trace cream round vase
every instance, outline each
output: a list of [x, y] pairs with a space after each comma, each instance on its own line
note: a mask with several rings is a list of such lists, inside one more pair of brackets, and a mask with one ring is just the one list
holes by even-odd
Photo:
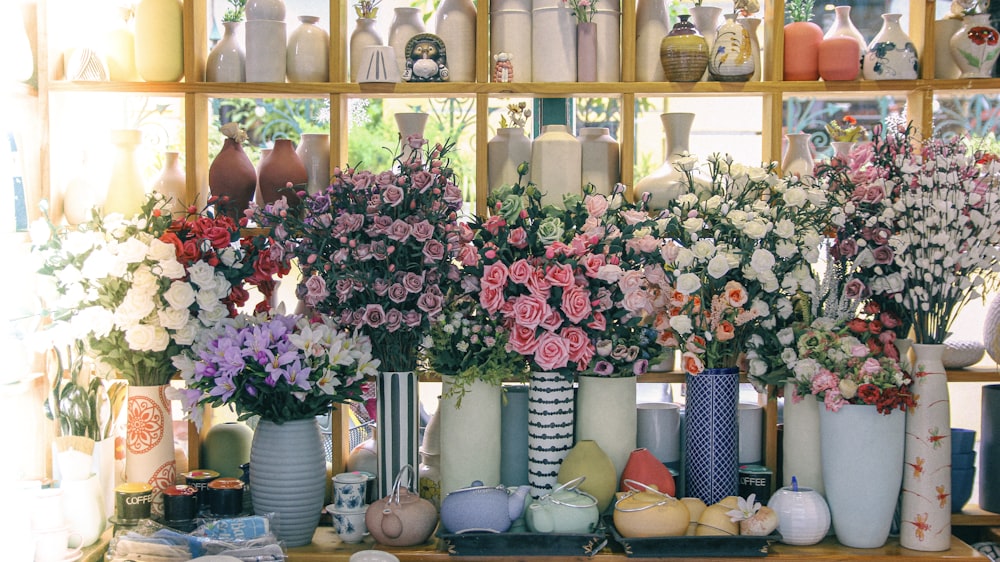
[[330, 77], [329, 70], [329, 34], [323, 29], [317, 25], [320, 19], [316, 16], [303, 15], [298, 17], [300, 24], [289, 36], [286, 51], [286, 74], [289, 82], [328, 82]]

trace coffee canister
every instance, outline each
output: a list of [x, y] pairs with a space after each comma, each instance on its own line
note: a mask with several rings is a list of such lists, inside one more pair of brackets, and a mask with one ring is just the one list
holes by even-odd
[[152, 486], [147, 483], [133, 482], [128, 482], [115, 487], [115, 518], [112, 522], [118, 525], [136, 525], [140, 520], [150, 518], [153, 497]]
[[211, 482], [220, 477], [219, 472], [213, 470], [201, 469], [188, 472], [182, 474], [187, 485], [193, 486], [197, 491], [199, 511], [203, 512], [208, 509], [208, 502], [207, 485]]
[[194, 529], [199, 507], [196, 487], [189, 485], [174, 485], [168, 487], [163, 491], [164, 513], [164, 523], [168, 526], [183, 532], [189, 532]]
[[217, 517], [239, 516], [243, 509], [243, 482], [237, 478], [224, 477], [215, 479], [207, 485], [207, 492], [210, 512]]
[[765, 466], [757, 465], [741, 465], [739, 469], [739, 477], [738, 492], [740, 497], [747, 497], [751, 494], [756, 494], [756, 501], [766, 505], [771, 495], [771, 491], [773, 483], [773, 472]]

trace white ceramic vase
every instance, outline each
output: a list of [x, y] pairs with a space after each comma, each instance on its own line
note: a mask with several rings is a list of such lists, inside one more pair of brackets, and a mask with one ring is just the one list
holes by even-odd
[[882, 14], [883, 25], [880, 31], [869, 44], [863, 59], [862, 72], [865, 80], [913, 80], [918, 78], [918, 56], [915, 46], [900, 25], [901, 14]]
[[330, 141], [329, 134], [323, 133], [303, 133], [296, 151], [306, 169], [308, 178], [307, 187], [307, 192], [313, 194], [324, 190], [330, 185]]
[[665, 79], [662, 65], [660, 59], [660, 47], [662, 40], [670, 31], [669, 18], [666, 6], [665, 0], [638, 0], [636, 8], [636, 48], [635, 52], [636, 66], [636, 80], [642, 82], [661, 81]]
[[[691, 17], [691, 21], [704, 38], [709, 47], [710, 53], [714, 47], [718, 28], [722, 23], [722, 9], [718, 7], [708, 6], [691, 6], [689, 10]], [[709, 79], [709, 72], [707, 68], [702, 78], [703, 81]]]
[[501, 52], [510, 54], [515, 73], [513, 81], [520, 82], [530, 82], [532, 78], [532, 30], [533, 26], [532, 17], [532, 0], [490, 0], [490, 48], [491, 56]]
[[121, 19], [116, 24], [107, 34], [104, 47], [111, 81], [135, 81], [139, 79], [135, 58], [135, 36], [129, 24], [132, 20], [133, 10], [127, 6], [119, 6], [118, 10]]
[[610, 134], [609, 127], [582, 127], [579, 138], [581, 144], [582, 156], [582, 170], [581, 185], [594, 184], [596, 194], [610, 195], [615, 185], [620, 180], [620, 149], [619, 144]]
[[442, 498], [452, 491], [469, 486], [473, 481], [478, 480], [489, 486], [500, 485], [501, 417], [501, 405], [502, 399], [500, 386], [476, 380], [468, 384], [462, 394], [451, 395], [455, 387], [455, 377], [442, 376], [442, 395], [439, 405], [441, 449], [441, 488], [440, 493]]
[[[400, 112], [394, 116], [400, 136], [402, 146], [401, 155], [402, 162], [409, 162], [414, 156], [415, 150], [408, 146], [406, 142], [407, 138], [412, 135], [423, 135], [427, 120], [430, 115], [420, 112]], [[416, 150], [418, 159], [421, 155], [420, 152]]]
[[572, 135], [566, 125], [551, 124], [542, 126], [542, 133], [532, 143], [531, 170], [531, 178], [542, 194], [541, 204], [563, 207], [563, 195], [580, 195], [582, 191], [582, 148], [578, 139]]
[[778, 516], [778, 526], [777, 530], [781, 537], [780, 541], [786, 544], [806, 546], [816, 544], [825, 538], [831, 524], [831, 515], [826, 502], [822, 495], [810, 488], [786, 486], [776, 491], [767, 504]]
[[246, 33], [246, 81], [251, 82], [273, 82], [284, 83], [286, 75], [287, 46], [286, 25], [284, 21], [264, 20], [248, 20], [245, 27]]
[[563, 5], [562, 0], [534, 0], [532, 10], [532, 82], [576, 82], [577, 76], [576, 21], [570, 9]]
[[329, 82], [329, 36], [327, 32], [317, 25], [319, 17], [305, 15], [298, 18], [301, 24], [289, 35], [286, 51], [286, 74], [289, 82]]
[[89, 165], [89, 158], [85, 153], [81, 160], [79, 167], [67, 183], [63, 193], [63, 216], [70, 225], [77, 225], [92, 219], [91, 212], [93, 208], [103, 204], [105, 187], [98, 184], [94, 179], [94, 174]]
[[364, 61], [363, 52], [365, 47], [372, 46], [383, 45], [382, 37], [378, 33], [375, 27], [376, 20], [369, 18], [358, 18], [356, 21], [356, 29], [351, 33], [349, 48], [349, 58], [350, 80], [357, 82], [359, 77], [363, 74], [362, 69], [362, 65]]
[[1000, 296], [994, 298], [987, 309], [986, 316], [983, 322], [983, 343], [989, 356], [996, 362], [1000, 362]]
[[419, 8], [411, 7], [396, 7], [389, 31], [388, 40], [388, 46], [392, 47], [398, 72], [402, 73], [406, 68], [405, 59], [405, 47], [410, 38], [417, 34], [425, 32], [425, 28]]
[[126, 459], [125, 478], [127, 482], [148, 483], [153, 489], [153, 498], [152, 513], [157, 516], [162, 515], [162, 491], [176, 482], [176, 469], [171, 402], [166, 396], [166, 390], [169, 385], [151, 386], [141, 386], [129, 385], [127, 391], [127, 402]]
[[987, 78], [992, 77], [997, 58], [1000, 53], [1000, 32], [990, 24], [991, 15], [986, 13], [967, 16], [962, 19], [962, 25], [949, 40], [949, 44], [953, 59], [961, 71], [960, 78]]
[[621, 15], [621, 0], [604, 0], [597, 5], [597, 10], [592, 20], [596, 27], [596, 46], [597, 50], [596, 61], [596, 78], [598, 82], [621, 82], [620, 23]]
[[103, 207], [104, 214], [120, 213], [128, 219], [140, 211], [146, 196], [143, 177], [136, 154], [142, 139], [142, 131], [130, 129], [127, 130], [113, 130], [110, 134], [111, 141], [114, 146], [114, 158], [108, 187]]
[[[522, 163], [531, 161], [532, 142], [521, 127], [498, 128], [496, 135], [488, 141], [487, 147], [488, 153], [488, 184], [491, 192], [501, 186], [516, 184], [519, 178], [517, 169]], [[530, 170], [521, 181], [526, 182], [530, 180]]]
[[812, 156], [810, 138], [809, 133], [789, 133], [785, 135], [787, 142], [785, 153], [782, 158], [781, 167], [783, 175], [792, 175], [800, 177], [813, 176], [814, 172], [815, 161]]
[[685, 154], [689, 151], [689, 141], [691, 128], [696, 114], [690, 113], [665, 113], [660, 115], [666, 138], [666, 157], [663, 164], [651, 173], [638, 181], [635, 185], [635, 191], [638, 196], [645, 192], [650, 194], [649, 204], [650, 208], [655, 210], [664, 209], [679, 196], [689, 191], [689, 187], [685, 174], [675, 168], [675, 163]]
[[247, 0], [245, 10], [247, 21], [263, 20], [272, 21], [284, 21], [286, 14], [286, 9], [284, 0]]
[[138, 74], [146, 81], [161, 81], [172, 82], [180, 80], [184, 75], [183, 47], [184, 43], [182, 19], [182, 0], [140, 0], [135, 6], [135, 57]]
[[376, 376], [376, 421], [379, 433], [377, 441], [377, 481], [378, 489], [376, 497], [386, 497], [391, 493], [394, 481], [405, 466], [419, 467], [419, 405], [418, 382], [416, 374], [410, 370], [397, 372], [379, 372]]
[[577, 413], [575, 426], [576, 442], [587, 440], [595, 441], [614, 463], [617, 481], [619, 480], [631, 453], [636, 449], [637, 436], [636, 381], [634, 376], [615, 377], [579, 376], [576, 409]]
[[152, 190], [161, 194], [168, 199], [168, 207], [172, 213], [177, 214], [185, 212], [189, 202], [187, 194], [186, 174], [181, 165], [178, 151], [166, 151], [164, 155], [164, 164], [160, 174], [154, 181], [152, 185]]
[[447, 55], [447, 64], [449, 72], [449, 81], [456, 82], [474, 82], [476, 78], [476, 8], [471, 0], [443, 0], [439, 6], [435, 16], [434, 33], [440, 37], [444, 43]]
[[754, 60], [751, 53], [750, 36], [745, 27], [736, 21], [736, 14], [726, 14], [724, 23], [716, 29], [716, 36], [710, 50], [708, 71], [711, 79], [716, 81], [733, 82], [740, 82], [749, 80], [754, 73]]
[[799, 486], [810, 488], [822, 495], [825, 493], [821, 460], [819, 408], [823, 407], [812, 394], [801, 396], [799, 400], [792, 399], [794, 383], [786, 383], [784, 393], [784, 422], [782, 436], [782, 443], [784, 452], [782, 468], [783, 486], [791, 486], [791, 480], [794, 476]]
[[242, 22], [223, 22], [224, 31], [222, 38], [210, 52], [206, 62], [206, 80], [210, 82], [246, 82], [246, 53], [240, 40], [238, 33], [242, 26]]
[[85, 547], [96, 543], [106, 528], [107, 519], [101, 489], [100, 480], [98, 474], [91, 474], [88, 478], [80, 480], [61, 480], [59, 486], [63, 493], [63, 508], [67, 525], [72, 533], [78, 533], [81, 537], [79, 546]]
[[557, 372], [532, 372], [528, 392], [528, 479], [533, 497], [537, 498], [553, 490], [556, 486], [560, 465], [574, 444], [573, 431], [575, 412], [573, 383]]
[[762, 72], [761, 49], [758, 37], [758, 29], [762, 21], [760, 18], [752, 17], [741, 17], [736, 20], [744, 27], [748, 35], [750, 43], [750, 50], [754, 71], [749, 80], [752, 81], [762, 81]]

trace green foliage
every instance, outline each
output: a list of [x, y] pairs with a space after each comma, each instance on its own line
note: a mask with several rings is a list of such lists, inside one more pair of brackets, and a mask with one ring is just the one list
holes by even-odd
[[812, 18], [812, 13], [814, 5], [814, 0], [788, 0], [785, 4], [786, 21], [791, 23], [798, 22], [809, 22]]
[[247, 0], [228, 0], [231, 7], [225, 13], [222, 19], [223, 22], [238, 22], [242, 21], [245, 15], [245, 9]]

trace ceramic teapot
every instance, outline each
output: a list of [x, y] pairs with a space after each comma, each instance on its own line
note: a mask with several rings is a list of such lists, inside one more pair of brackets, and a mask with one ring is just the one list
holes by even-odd
[[501, 533], [507, 531], [511, 526], [513, 521], [519, 518], [524, 510], [525, 502], [530, 486], [521, 486], [511, 491], [503, 486], [485, 486], [482, 482], [477, 480], [471, 486], [453, 491], [447, 494], [441, 504], [441, 523], [451, 533], [482, 531]]
[[435, 528], [437, 521], [437, 511], [432, 503], [400, 484], [405, 473], [410, 475], [410, 482], [416, 482], [415, 470], [409, 465], [404, 465], [397, 476], [392, 489], [389, 495], [370, 504], [366, 512], [365, 521], [368, 530], [378, 543], [390, 546], [411, 546], [425, 543]]
[[532, 532], [549, 533], [591, 533], [599, 521], [598, 501], [595, 497], [578, 489], [586, 477], [582, 476], [565, 483], [554, 490], [529, 503], [525, 516], [528, 527]]
[[690, 518], [687, 507], [677, 499], [653, 487], [627, 478], [623, 483], [629, 488], [629, 492], [618, 492], [614, 508], [613, 519], [615, 527], [623, 537], [634, 538], [665, 536], [682, 536], [687, 532]]

